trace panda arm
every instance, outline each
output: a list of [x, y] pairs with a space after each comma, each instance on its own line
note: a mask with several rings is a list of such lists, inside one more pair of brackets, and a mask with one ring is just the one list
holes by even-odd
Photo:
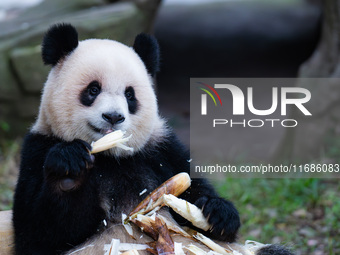
[[[188, 150], [184, 147], [175, 135], [176, 134], [171, 134], [168, 138], [165, 146], [162, 146], [163, 151], [161, 152], [164, 156], [163, 157], [168, 163], [170, 167], [165, 170], [170, 171], [173, 176], [181, 172], [186, 172], [190, 175], [190, 154]], [[191, 186], [182, 196], [183, 198], [192, 203], [194, 203], [203, 196], [218, 197], [218, 195], [215, 190], [212, 186], [206, 179], [202, 178], [193, 178], [192, 181]]]
[[[97, 190], [94, 183], [90, 181], [89, 175], [82, 175], [82, 184], [74, 190], [65, 191], [60, 188], [61, 182], [63, 178], [61, 171], [62, 166], [73, 166], [69, 163], [77, 159], [69, 158], [77, 155], [76, 150], [79, 149], [79, 143], [71, 144], [69, 149], [64, 149], [64, 153], [74, 151], [71, 155], [62, 159], [57, 156], [55, 150], [62, 146], [66, 146], [65, 143], [57, 139], [37, 134], [31, 133], [27, 135], [23, 146], [20, 173], [16, 189], [13, 212], [13, 220], [15, 232], [16, 254], [47, 254], [43, 252], [49, 250], [48, 254], [57, 249], [64, 250], [69, 249], [73, 245], [79, 244], [95, 232], [98, 226], [98, 222], [103, 218], [99, 204]], [[53, 174], [53, 169], [46, 169], [48, 159], [59, 167]]]
[[[238, 212], [234, 205], [231, 202], [220, 197], [209, 182], [203, 178], [194, 178], [189, 189], [183, 193], [180, 197], [190, 202], [195, 204], [202, 209], [204, 215], [212, 226], [212, 230], [207, 232], [202, 233], [219, 240], [231, 242], [235, 241], [238, 230], [240, 226], [240, 220]], [[174, 175], [180, 172], [185, 172], [190, 173], [189, 153], [173, 134], [171, 135], [167, 142], [166, 150], [164, 153], [172, 169]], [[180, 223], [188, 223], [182, 218], [175, 215], [176, 220]]]

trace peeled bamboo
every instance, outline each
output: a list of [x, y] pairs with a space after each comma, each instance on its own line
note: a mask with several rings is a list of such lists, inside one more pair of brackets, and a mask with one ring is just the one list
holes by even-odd
[[180, 199], [170, 194], [168, 195], [163, 195], [163, 198], [164, 204], [170, 207], [177, 213], [189, 221], [195, 226], [206, 231], [210, 229], [211, 227], [207, 220], [204, 216], [201, 209], [200, 209], [196, 206], [182, 199]]
[[133, 148], [129, 147], [123, 144], [126, 142], [130, 139], [132, 135], [128, 136], [129, 137], [124, 137], [125, 134], [126, 133], [120, 130], [116, 130], [116, 131], [110, 133], [104, 136], [95, 142], [92, 142], [91, 146], [92, 146], [91, 154], [92, 152], [92, 154], [107, 150], [114, 147], [118, 147], [123, 149], [133, 151]]

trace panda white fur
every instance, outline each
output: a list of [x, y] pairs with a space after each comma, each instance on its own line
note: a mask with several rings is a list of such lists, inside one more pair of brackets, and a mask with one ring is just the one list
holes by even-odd
[[[180, 172], [189, 172], [189, 154], [178, 141], [173, 133], [167, 128], [164, 120], [159, 116], [156, 97], [153, 89], [152, 78], [158, 70], [159, 60], [159, 50], [157, 42], [153, 37], [143, 34], [137, 36], [132, 48], [115, 41], [109, 40], [90, 39], [79, 42], [76, 30], [70, 24], [58, 24], [51, 27], [44, 37], [42, 47], [42, 55], [44, 63], [53, 66], [44, 87], [38, 118], [25, 139], [22, 151], [20, 173], [16, 189], [13, 212], [13, 220], [15, 232], [15, 251], [17, 255], [28, 254], [61, 254], [78, 246], [90, 238], [92, 243], [99, 243], [104, 241], [103, 233], [109, 232], [110, 238], [117, 237], [124, 239], [118, 225], [121, 221], [121, 214], [130, 212], [147, 194], [139, 196], [140, 192], [146, 188], [150, 192], [170, 177]], [[193, 179], [191, 188], [181, 196], [203, 209], [203, 213], [213, 227], [212, 231], [202, 233], [217, 240], [234, 242], [240, 225], [239, 215], [232, 203], [219, 197], [211, 186], [204, 179]], [[127, 145], [134, 148], [134, 153], [117, 148], [93, 156], [89, 154], [90, 144], [116, 128], [133, 135]], [[174, 218], [181, 224], [190, 224], [174, 214]], [[88, 254], [103, 253], [101, 247], [92, 251]], [[278, 248], [279, 254], [291, 254], [286, 250]], [[103, 223], [104, 218], [108, 226]]]

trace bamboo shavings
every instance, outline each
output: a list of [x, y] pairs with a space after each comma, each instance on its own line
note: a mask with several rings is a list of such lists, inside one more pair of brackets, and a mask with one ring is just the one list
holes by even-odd
[[139, 196], [142, 196], [146, 191], [147, 193], [147, 189], [145, 189], [139, 193]]
[[175, 242], [174, 245], [174, 249], [175, 255], [185, 255], [184, 251], [183, 250], [182, 243]]
[[139, 255], [138, 251], [134, 249], [129, 251], [128, 251], [121, 254], [122, 255]]
[[194, 235], [194, 239], [195, 238], [203, 243], [212, 250], [224, 255], [233, 254], [231, 251], [228, 251], [224, 248], [213, 241], [209, 238], [198, 232]]
[[132, 135], [125, 137], [124, 138], [125, 132], [120, 130], [116, 130], [116, 131], [110, 133], [104, 136], [95, 142], [92, 142], [91, 146], [92, 148], [91, 152], [92, 154], [96, 153], [110, 149], [114, 147], [118, 147], [125, 150], [132, 151], [134, 149], [123, 144], [128, 141], [129, 141]]
[[149, 246], [145, 244], [126, 243], [120, 243], [119, 248], [120, 251], [137, 250], [147, 250], [145, 249], [149, 248]]
[[[133, 221], [136, 225], [142, 228], [143, 226], [143, 232], [147, 233], [150, 236], [155, 240], [157, 239], [157, 234], [155, 230], [154, 231], [153, 226], [155, 223], [155, 214], [150, 217], [140, 214], [138, 214], [136, 218]], [[160, 218], [167, 226], [168, 229], [172, 231], [185, 237], [190, 238], [191, 236], [187, 233], [178, 225], [159, 214], [158, 213], [156, 217]]]
[[[221, 254], [217, 252], [210, 250], [212, 251], [207, 252], [207, 255], [221, 255]], [[238, 254], [232, 253], [234, 254], [232, 255], [240, 255]], [[242, 255], [242, 254], [241, 253], [241, 255]]]
[[157, 214], [157, 217], [164, 221], [167, 225], [169, 230], [170, 230], [185, 237], [190, 238], [191, 236], [178, 225], [178, 224], [173, 221], [171, 221], [165, 217], [161, 216], [163, 215]]
[[[243, 255], [243, 254], [234, 249], [232, 249], [228, 244], [229, 249], [231, 250], [233, 255]], [[248, 255], [255, 255], [255, 253], [251, 253], [250, 251], [246, 250], [247, 254]]]
[[118, 254], [119, 250], [119, 248], [120, 240], [118, 239], [112, 239], [111, 244], [109, 245], [104, 245], [104, 251], [105, 251], [104, 255], [114, 255]]
[[122, 224], [125, 229], [130, 236], [134, 239], [133, 235], [133, 231], [132, 227], [129, 222], [125, 222], [125, 220], [127, 216], [126, 214], [122, 213]]
[[246, 240], [245, 243], [244, 248], [248, 251], [249, 251], [250, 254], [256, 254], [256, 250], [257, 251], [263, 247], [267, 246], [270, 244], [265, 244], [258, 242], [250, 240]]
[[172, 239], [168, 228], [167, 227], [166, 223], [156, 216], [154, 225], [154, 229], [159, 233], [158, 238], [156, 244], [156, 250], [158, 254], [159, 255], [166, 255], [175, 254], [174, 247], [174, 243]]
[[[132, 254], [138, 254], [138, 251], [137, 253], [133, 251], [141, 250], [145, 250], [149, 248], [149, 246], [145, 244], [124, 243], [120, 243], [120, 240], [118, 239], [112, 239], [111, 244], [105, 244], [104, 247], [104, 251], [105, 251], [104, 255], [116, 255], [121, 253], [119, 252], [127, 252], [125, 251], [131, 252], [126, 254], [134, 255]], [[130, 253], [132, 252], [134, 252], [134, 253]]]
[[154, 228], [153, 229], [154, 220], [153, 220], [149, 217], [139, 214], [136, 219], [133, 220], [133, 221], [137, 226], [141, 228], [141, 230], [155, 240], [157, 240], [158, 236], [158, 234]]
[[189, 245], [184, 247], [185, 252], [186, 251], [190, 253], [188, 254], [201, 255], [207, 255], [207, 253], [205, 251], [198, 247], [193, 244], [191, 244]]
[[[186, 190], [190, 186], [191, 182], [189, 175], [184, 172], [173, 177], [164, 183], [155, 190], [134, 209], [124, 221], [126, 222], [130, 221], [140, 227], [143, 232], [147, 234], [155, 240], [154, 242], [149, 242], [146, 250], [156, 255], [184, 255], [249, 255], [255, 255], [257, 250], [267, 245], [252, 241], [246, 241], [245, 245], [233, 244], [230, 245], [226, 243], [226, 249], [201, 233], [190, 230], [185, 231], [176, 224], [172, 223], [171, 218], [164, 217], [155, 212], [161, 207], [165, 205], [170, 207], [177, 213], [188, 220], [195, 226], [208, 232], [211, 227], [204, 216], [201, 209], [190, 203], [182, 199], [176, 197]], [[207, 252], [192, 243], [184, 246], [182, 243], [174, 243], [171, 236], [170, 230], [194, 241], [195, 243], [195, 239], [205, 245], [209, 250]]]

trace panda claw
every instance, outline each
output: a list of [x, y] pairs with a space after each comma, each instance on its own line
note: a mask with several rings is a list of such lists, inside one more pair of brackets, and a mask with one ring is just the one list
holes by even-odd
[[90, 158], [92, 162], [93, 164], [95, 160], [95, 156], [91, 154], [90, 157]]
[[240, 221], [238, 213], [236, 209], [233, 204], [228, 201], [221, 198], [204, 196], [198, 199], [195, 204], [204, 209], [202, 210], [204, 215], [211, 226], [211, 228], [205, 232], [208, 236], [218, 240], [231, 242], [235, 241], [238, 230], [240, 226]]

